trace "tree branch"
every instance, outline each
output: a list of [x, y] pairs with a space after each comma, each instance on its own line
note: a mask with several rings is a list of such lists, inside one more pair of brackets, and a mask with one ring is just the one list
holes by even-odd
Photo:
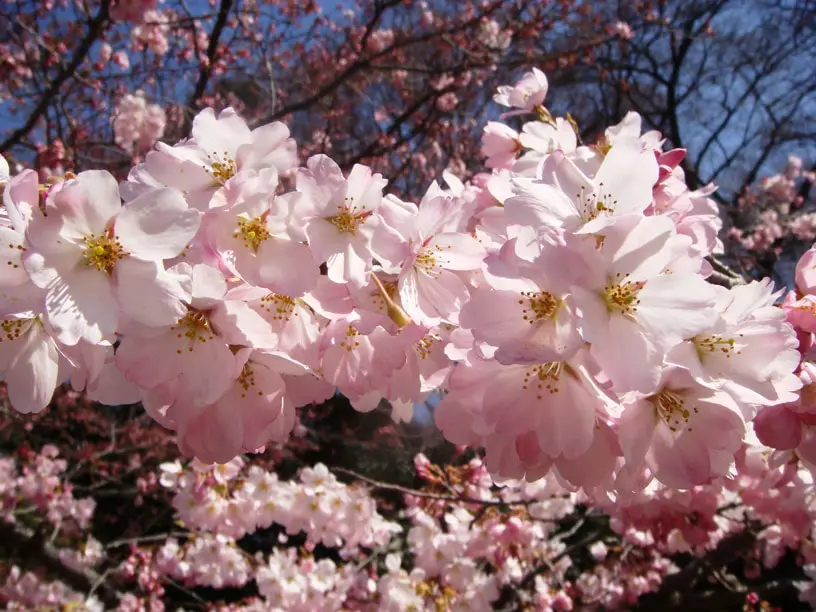
[[16, 553], [38, 566], [43, 567], [52, 572], [70, 587], [84, 594], [94, 591], [96, 595], [105, 605], [107, 609], [115, 609], [119, 605], [122, 595], [111, 586], [96, 572], [91, 569], [74, 569], [69, 567], [62, 562], [59, 555], [59, 550], [45, 539], [41, 534], [17, 525], [0, 522], [0, 541], [13, 547]]
[[103, 0], [98, 13], [90, 20], [87, 34], [80, 43], [69, 63], [62, 68], [43, 93], [38, 104], [23, 125], [11, 133], [7, 139], [0, 144], [0, 153], [5, 153], [8, 149], [16, 144], [33, 129], [37, 122], [46, 111], [64, 83], [69, 79], [75, 76], [77, 70], [85, 60], [92, 46], [102, 34], [110, 18], [110, 8], [111, 0]]
[[352, 470], [336, 466], [330, 468], [331, 471], [344, 474], [360, 480], [376, 488], [393, 491], [419, 498], [424, 498], [450, 502], [453, 503], [462, 503], [486, 506], [522, 506], [531, 505], [539, 502], [541, 500], [533, 499], [513, 501], [489, 500], [483, 500], [462, 495], [460, 496], [454, 496], [420, 491], [393, 484], [375, 480], [367, 477]]
[[233, 6], [234, 0], [221, 0], [219, 10], [210, 36], [206, 53], [207, 63], [201, 66], [196, 84], [187, 106], [191, 108], [196, 108], [196, 103], [203, 95], [205, 91], [212, 72], [216, 54], [221, 36], [225, 27], [229, 13]]

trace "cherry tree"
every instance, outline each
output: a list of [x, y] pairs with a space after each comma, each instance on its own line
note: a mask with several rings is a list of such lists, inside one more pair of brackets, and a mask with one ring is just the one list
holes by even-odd
[[[211, 4], [134, 2], [32, 6], [21, 2], [12, 35], [45, 62], [37, 72], [17, 55], [15, 86], [39, 93], [5, 100], [26, 117], [5, 139], [13, 163], [1, 165], [5, 267], [0, 268], [0, 368], [5, 390], [0, 436], [0, 599], [12, 609], [161, 610], [176, 607], [225, 610], [762, 609], [814, 604], [814, 482], [813, 353], [814, 247], [793, 218], [772, 241], [749, 235], [688, 168], [687, 152], [632, 110], [590, 133], [551, 100], [576, 84], [549, 67], [544, 42], [556, 19], [525, 30], [539, 9], [506, 2], [464, 5], [377, 2], [359, 9], [225, 1]], [[636, 37], [631, 24], [561, 4], [563, 22], [591, 34], [556, 52], [577, 75], [604, 45], [625, 46]], [[113, 70], [129, 71], [125, 84], [158, 57], [166, 74], [199, 61], [192, 92], [177, 84], [160, 100], [161, 80], [149, 78], [90, 113], [87, 95]], [[798, 258], [789, 289], [726, 264], [750, 265], [745, 252], [774, 248], [787, 231]], [[743, 194], [738, 213], [784, 201], [813, 179], [793, 158], [781, 181], [767, 180]], [[31, 16], [65, 33], [86, 27], [71, 60], [41, 54], [58, 42], [31, 33]], [[364, 109], [396, 82], [400, 78], [399, 105], [370, 107], [379, 133], [342, 101]], [[420, 406], [430, 406], [437, 444], [399, 434], [430, 431], [413, 420]], [[259, 27], [288, 36], [275, 60], [266, 59]], [[299, 99], [278, 82], [284, 67], [315, 91]], [[267, 66], [238, 82], [229, 55]], [[413, 81], [414, 61], [446, 69]], [[253, 102], [251, 92], [265, 73], [273, 87]], [[483, 128], [468, 113], [489, 103]], [[512, 79], [493, 81], [523, 63], [531, 66]], [[69, 25], [61, 10], [84, 16]], [[124, 500], [139, 518], [121, 515]]]

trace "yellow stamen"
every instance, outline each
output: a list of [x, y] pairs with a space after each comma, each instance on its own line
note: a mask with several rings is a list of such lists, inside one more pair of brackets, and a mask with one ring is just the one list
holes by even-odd
[[92, 235], [81, 238], [86, 246], [83, 255], [84, 261], [87, 266], [94, 267], [98, 270], [110, 275], [114, 269], [117, 262], [128, 254], [124, 249], [118, 240], [118, 237], [111, 237], [107, 235]]

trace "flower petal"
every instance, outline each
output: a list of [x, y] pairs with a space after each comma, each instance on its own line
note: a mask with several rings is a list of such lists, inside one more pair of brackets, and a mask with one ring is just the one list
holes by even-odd
[[67, 276], [57, 278], [48, 288], [45, 303], [48, 320], [54, 329], [60, 341], [68, 345], [75, 345], [80, 339], [96, 344], [116, 333], [119, 316], [119, 308], [113, 293], [109, 277], [96, 269], [85, 268], [74, 270]]
[[181, 193], [173, 189], [162, 189], [144, 193], [124, 206], [115, 223], [115, 233], [123, 247], [131, 252], [133, 256], [146, 260], [160, 260], [173, 258], [181, 253], [197, 232], [200, 224], [200, 215], [197, 210], [189, 209]]

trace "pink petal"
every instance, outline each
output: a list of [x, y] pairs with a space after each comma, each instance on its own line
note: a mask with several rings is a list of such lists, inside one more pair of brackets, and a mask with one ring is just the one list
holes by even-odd
[[519, 304], [521, 297], [519, 293], [507, 291], [477, 290], [472, 293], [469, 300], [463, 305], [460, 315], [460, 325], [464, 328], [473, 330], [474, 336], [478, 339], [495, 345], [522, 337], [532, 330], [530, 323], [524, 319], [523, 304]]
[[757, 415], [753, 422], [754, 429], [760, 441], [764, 444], [773, 448], [784, 450], [796, 448], [801, 442], [804, 429], [799, 416], [783, 405], [764, 407]]
[[319, 217], [314, 219], [306, 225], [305, 231], [308, 239], [309, 245], [314, 255], [315, 260], [320, 263], [327, 261], [332, 255], [336, 255], [344, 252], [353, 237], [348, 234], [341, 233], [333, 224], [322, 218]]
[[299, 297], [315, 288], [319, 275], [319, 267], [315, 260], [309, 247], [304, 244], [276, 237], [270, 237], [261, 244], [257, 254], [259, 260], [258, 275], [258, 284], [274, 292], [291, 297]]
[[31, 282], [28, 275], [22, 264], [22, 247], [24, 243], [24, 236], [16, 231], [8, 227], [0, 226], [0, 287], [11, 287]]
[[218, 403], [201, 408], [174, 405], [169, 412], [178, 421], [179, 443], [180, 450], [185, 454], [194, 456], [204, 463], [225, 463], [231, 460], [241, 451], [243, 438], [243, 421], [236, 417], [227, 403]]
[[653, 434], [658, 421], [654, 406], [646, 400], [640, 400], [627, 405], [623, 412], [619, 423], [618, 434], [623, 452], [628, 466], [634, 469], [638, 468], [643, 464], [652, 441]]
[[227, 344], [237, 345], [258, 348], [275, 348], [278, 343], [278, 336], [265, 319], [244, 302], [229, 300], [219, 304], [212, 312], [209, 317], [210, 321]]
[[47, 210], [54, 212], [62, 219], [62, 235], [71, 238], [76, 238], [90, 234], [100, 235], [105, 231], [113, 217], [122, 209], [117, 180], [107, 171], [90, 170], [81, 173], [57, 192], [49, 202]]
[[184, 351], [183, 364], [180, 369], [182, 381], [186, 384], [186, 392], [189, 400], [195, 405], [201, 406], [214, 402], [228, 390], [234, 380], [233, 374], [235, 357], [227, 345], [217, 339], [198, 344], [192, 352]]
[[613, 203], [616, 215], [642, 212], [651, 202], [653, 188], [658, 178], [658, 165], [653, 151], [642, 149], [639, 139], [620, 139], [612, 146], [594, 179], [595, 188], [600, 199], [607, 195]]
[[189, 298], [177, 277], [166, 272], [160, 262], [144, 261], [126, 257], [116, 265], [116, 297], [122, 312], [134, 320], [145, 325], [158, 327], [171, 325], [186, 314], [187, 308], [181, 301]]
[[196, 144], [206, 153], [218, 159], [223, 160], [230, 158], [234, 159], [239, 146], [252, 140], [250, 131], [244, 120], [231, 108], [224, 109], [216, 119], [215, 112], [210, 108], [206, 108], [195, 117], [192, 127], [191, 132]]
[[480, 268], [487, 252], [473, 237], [463, 234], [446, 233], [438, 235], [432, 240], [431, 244], [440, 267], [451, 270], [475, 270]]
[[217, 269], [207, 265], [200, 264], [192, 267], [192, 297], [194, 301], [193, 306], [205, 308], [210, 307], [221, 301], [226, 292], [227, 288], [226, 282], [222, 273]]
[[115, 223], [115, 232], [122, 246], [134, 256], [146, 260], [160, 260], [173, 258], [181, 253], [197, 232], [200, 224], [200, 214], [195, 210], [189, 209], [180, 192], [172, 189], [161, 189], [142, 194], [124, 206]]
[[109, 277], [101, 271], [89, 268], [82, 268], [72, 271], [68, 276], [59, 278], [49, 286], [45, 301], [46, 311], [50, 322], [62, 343], [73, 346], [80, 340], [84, 340], [92, 344], [96, 344], [116, 333], [119, 317], [119, 308], [113, 293]]
[[711, 471], [711, 460], [709, 451], [698, 437], [686, 435], [677, 436], [664, 426], [660, 426], [655, 431], [649, 459], [649, 467], [659, 481], [669, 487], [681, 489], [689, 489], [697, 485], [705, 484], [714, 476]]
[[327, 261], [328, 275], [329, 279], [337, 283], [350, 283], [360, 288], [364, 287], [369, 283], [368, 274], [371, 262], [370, 255], [367, 257], [360, 255], [359, 250], [364, 250], [364, 248], [357, 249], [355, 243], [349, 243], [341, 253], [330, 256]]
[[42, 411], [49, 403], [58, 384], [59, 356], [54, 341], [38, 328], [32, 330], [27, 343], [13, 365], [6, 373], [6, 381], [9, 399], [12, 406], [18, 411], [24, 413], [33, 413]]
[[104, 365], [102, 370], [98, 376], [87, 388], [88, 399], [109, 406], [127, 405], [138, 403], [141, 399], [140, 389], [136, 385], [125, 379], [122, 373], [111, 362]]
[[297, 167], [297, 153], [295, 141], [291, 139], [289, 130], [284, 123], [273, 122], [258, 127], [251, 132], [252, 143], [243, 145], [238, 149], [237, 160], [240, 168], [263, 168], [274, 167], [279, 173]]
[[286, 389], [287, 395], [294, 406], [298, 408], [314, 403], [322, 403], [335, 395], [336, 387], [322, 379], [310, 374], [299, 376], [292, 376], [284, 375], [283, 378], [286, 384]]
[[190, 142], [172, 147], [160, 142], [156, 146], [156, 150], [149, 152], [145, 158], [143, 170], [160, 185], [164, 185], [178, 189], [190, 195], [209, 190], [205, 201], [201, 207], [205, 210], [215, 184], [213, 178], [206, 168], [206, 157], [195, 143]]

